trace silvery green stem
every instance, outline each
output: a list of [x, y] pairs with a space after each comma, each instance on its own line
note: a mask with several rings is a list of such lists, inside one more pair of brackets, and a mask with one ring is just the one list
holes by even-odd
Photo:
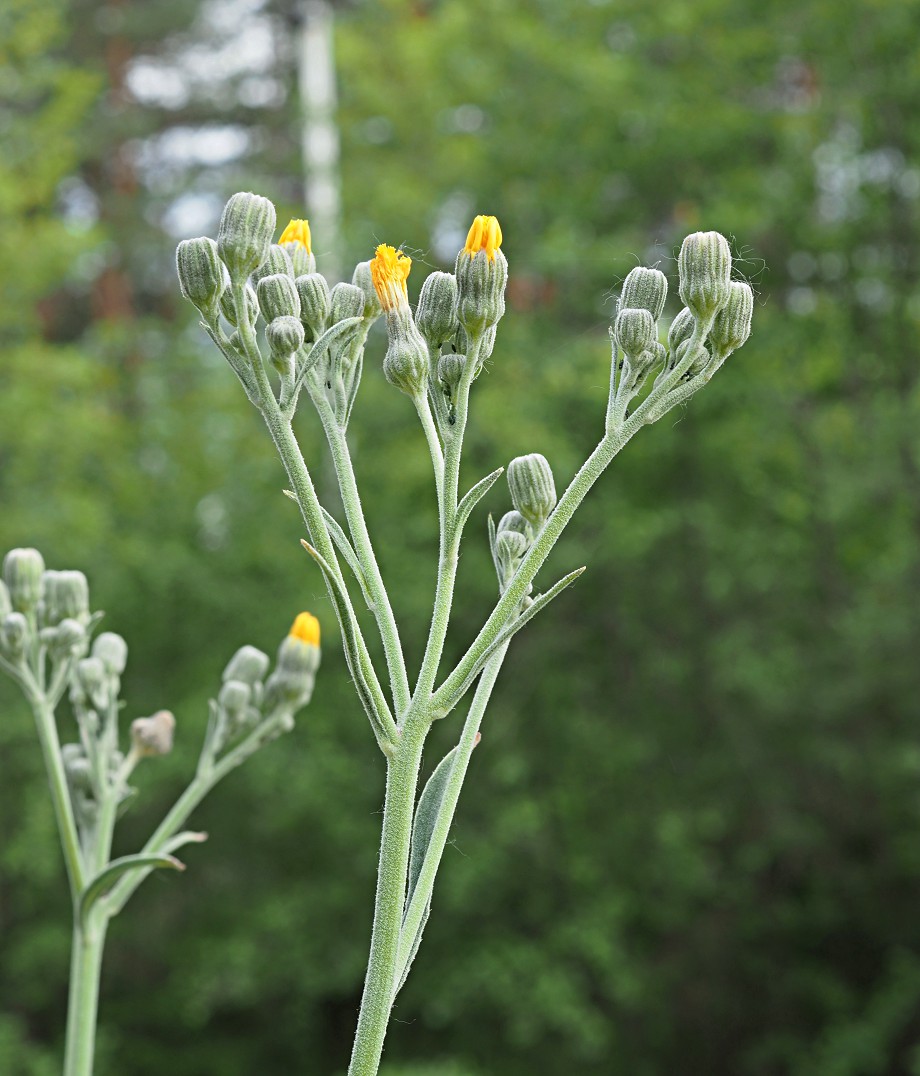
[[75, 915], [72, 946], [65, 1056], [63, 1076], [92, 1076], [96, 1029], [101, 965], [108, 922], [106, 914], [101, 909], [90, 915], [88, 923], [82, 925]]
[[378, 1070], [391, 1009], [398, 968], [400, 931], [404, 906], [415, 796], [424, 740], [429, 724], [426, 713], [422, 710], [410, 714], [405, 723], [400, 744], [387, 765], [387, 778], [373, 927], [369, 959], [359, 1017], [348, 1076], [376, 1076]]
[[413, 396], [413, 401], [422, 425], [431, 458], [435, 479], [436, 492], [438, 500], [440, 518], [443, 526], [443, 496], [444, 474], [444, 457], [436, 425], [432, 413], [428, 393], [420, 393]]
[[310, 382], [310, 393], [321, 420], [331, 452], [351, 536], [373, 604], [372, 609], [384, 647], [395, 708], [397, 716], [405, 713], [410, 701], [410, 688], [398, 628], [374, 552], [366, 524], [345, 434], [338, 422], [326, 396], [322, 391], [314, 391]]
[[72, 898], [76, 901], [85, 884], [86, 876], [77, 828], [63, 764], [59, 739], [53, 709], [44, 693], [29, 689], [27, 693], [34, 713], [37, 731], [50, 787], [51, 797], [71, 891]]
[[405, 911], [400, 939], [397, 963], [397, 982], [402, 978], [412, 955], [413, 944], [428, 906], [472, 752], [478, 741], [479, 728], [509, 646], [506, 642], [489, 659], [482, 672], [457, 747], [457, 751], [421, 870], [408, 907]]

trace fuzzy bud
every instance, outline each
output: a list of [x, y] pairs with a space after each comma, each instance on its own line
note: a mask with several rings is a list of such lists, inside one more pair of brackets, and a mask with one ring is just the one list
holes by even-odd
[[107, 673], [111, 676], [121, 676], [126, 666], [128, 653], [128, 648], [126, 642], [120, 635], [110, 632], [103, 632], [95, 640], [92, 647], [92, 655], [102, 663]]
[[497, 526], [496, 533], [500, 534], [506, 531], [513, 531], [525, 535], [529, 524], [519, 511], [513, 510], [504, 514], [501, 518]]
[[0, 624], [0, 651], [7, 657], [16, 661], [20, 659], [24, 652], [28, 635], [28, 622], [25, 615], [19, 612], [11, 612], [6, 615]]
[[274, 671], [266, 683], [265, 712], [269, 713], [276, 709], [297, 709], [309, 702], [320, 663], [320, 629], [318, 620], [309, 613], [300, 613], [289, 633], [279, 648]]
[[332, 325], [349, 318], [364, 316], [365, 298], [363, 290], [358, 286], [342, 282], [335, 285], [330, 295], [330, 319]]
[[181, 294], [211, 321], [217, 317], [220, 299], [227, 282], [227, 271], [218, 254], [217, 244], [207, 236], [181, 241], [177, 248], [176, 262]]
[[444, 342], [454, 338], [459, 327], [458, 310], [459, 293], [456, 277], [452, 274], [441, 272], [433, 272], [425, 279], [420, 293], [415, 316], [417, 326], [431, 347], [437, 350]]
[[251, 685], [261, 682], [264, 678], [270, 663], [268, 655], [253, 646], [245, 645], [238, 649], [225, 668], [222, 677], [223, 682], [238, 680]]
[[619, 300], [618, 309], [643, 309], [650, 312], [656, 323], [663, 313], [668, 287], [666, 275], [656, 269], [636, 266], [626, 277], [623, 283]]
[[646, 309], [623, 308], [618, 312], [614, 325], [614, 333], [618, 346], [631, 358], [639, 356], [652, 345], [655, 338], [655, 321], [650, 311]]
[[280, 316], [271, 321], [266, 328], [266, 337], [271, 353], [272, 360], [279, 369], [283, 368], [287, 372], [288, 361], [304, 343], [305, 337], [304, 327], [298, 318], [291, 316]]
[[712, 317], [727, 300], [731, 281], [731, 252], [727, 240], [717, 231], [693, 233], [684, 239], [678, 259], [680, 280], [679, 291], [682, 301], [697, 316], [705, 321]]
[[232, 196], [224, 208], [219, 227], [217, 245], [219, 255], [227, 267], [231, 279], [238, 282], [244, 280], [264, 263], [268, 257], [275, 229], [276, 215], [274, 206], [268, 199], [249, 193], [241, 192]]
[[692, 312], [686, 306], [679, 313], [672, 322], [668, 332], [668, 349], [675, 355], [680, 344], [690, 339], [696, 327], [696, 320]]
[[260, 310], [268, 323], [279, 317], [300, 317], [301, 307], [299, 295], [292, 278], [285, 274], [264, 275], [258, 282], [257, 293]]
[[42, 618], [45, 624], [54, 625], [67, 617], [86, 623], [89, 618], [89, 596], [87, 579], [82, 572], [73, 570], [65, 571], [46, 571], [42, 578]]
[[311, 330], [315, 340], [326, 330], [329, 317], [331, 304], [329, 287], [325, 277], [317, 273], [297, 277], [295, 284], [300, 300], [301, 311], [300, 316], [303, 324]]
[[45, 569], [43, 558], [37, 550], [30, 548], [17, 548], [8, 552], [3, 563], [2, 576], [8, 590], [13, 610], [26, 613], [35, 609], [40, 598], [42, 576]]
[[243, 713], [249, 705], [252, 694], [252, 687], [243, 681], [235, 680], [228, 680], [223, 683], [218, 698], [219, 705], [233, 716]]
[[446, 395], [452, 398], [454, 394], [462, 376], [465, 356], [459, 354], [449, 353], [439, 357], [437, 368], [438, 379]]
[[62, 620], [54, 630], [54, 635], [50, 645], [51, 654], [57, 658], [62, 658], [71, 656], [83, 648], [86, 638], [86, 632], [83, 626], [78, 620], [67, 618]]
[[553, 476], [549, 462], [539, 452], [512, 459], [507, 468], [507, 480], [515, 509], [538, 530], [553, 511], [557, 500]]
[[499, 248], [502, 240], [501, 230], [495, 217], [478, 216], [471, 227], [465, 247], [457, 256], [455, 271], [458, 287], [458, 319], [469, 334], [479, 335], [499, 321], [505, 310], [504, 294], [507, 281], [507, 261]]
[[361, 289], [365, 296], [364, 315], [365, 320], [374, 320], [382, 314], [382, 308], [373, 282], [369, 260], [357, 264], [353, 274], [352, 284]]
[[277, 275], [288, 276], [292, 281], [295, 276], [292, 260], [287, 250], [279, 244], [272, 244], [269, 248], [265, 261], [253, 272], [250, 279], [253, 285], [257, 287], [260, 281], [268, 276]]
[[9, 591], [5, 583], [0, 579], [0, 622], [9, 613], [12, 611], [12, 604]]
[[[220, 311], [231, 326], [237, 327], [238, 323], [232, 289], [228, 286], [222, 293], [220, 299]], [[246, 314], [251, 325], [255, 324], [259, 314], [259, 305], [257, 295], [253, 286], [248, 281], [244, 288]]]
[[172, 750], [175, 725], [175, 717], [170, 711], [161, 710], [149, 717], [135, 719], [131, 725], [131, 734], [132, 746], [137, 755], [144, 757], [162, 756], [167, 754]]
[[289, 222], [279, 238], [279, 244], [288, 254], [291, 259], [295, 276], [316, 272], [316, 264], [311, 247], [311, 234], [308, 221], [303, 219], [294, 219]]
[[753, 292], [749, 285], [743, 282], [732, 282], [727, 300], [716, 316], [709, 338], [715, 352], [724, 357], [741, 347], [750, 335], [753, 310]]
[[396, 310], [387, 314], [387, 325], [389, 344], [382, 368], [386, 379], [407, 395], [412, 396], [425, 392], [428, 383], [429, 361], [427, 346], [418, 329], [407, 306], [406, 310]]

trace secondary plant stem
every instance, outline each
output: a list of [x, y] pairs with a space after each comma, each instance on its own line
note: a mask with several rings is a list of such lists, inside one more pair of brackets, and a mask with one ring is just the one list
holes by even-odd
[[101, 965], [108, 920], [106, 914], [100, 909], [90, 914], [87, 924], [81, 924], [76, 913], [73, 932], [64, 1076], [92, 1076]]

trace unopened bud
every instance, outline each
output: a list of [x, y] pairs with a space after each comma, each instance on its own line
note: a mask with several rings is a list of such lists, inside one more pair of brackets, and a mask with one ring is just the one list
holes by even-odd
[[331, 292], [330, 303], [330, 320], [333, 325], [345, 319], [363, 316], [364, 311], [365, 299], [362, 289], [355, 285], [342, 282], [335, 285]]
[[499, 559], [503, 563], [511, 564], [520, 561], [526, 552], [529, 544], [525, 535], [515, 530], [505, 530], [496, 536], [496, 553]]
[[260, 281], [268, 276], [277, 275], [287, 276], [293, 281], [295, 274], [292, 260], [287, 250], [279, 244], [272, 244], [269, 248], [265, 261], [252, 273], [251, 278], [253, 285], [257, 287]]
[[747, 283], [735, 281], [731, 283], [728, 298], [716, 316], [709, 338], [714, 349], [720, 356], [724, 357], [741, 347], [750, 335], [753, 310], [753, 291]]
[[695, 315], [705, 321], [712, 317], [727, 300], [731, 281], [731, 252], [727, 240], [717, 231], [694, 233], [684, 238], [678, 260], [680, 279], [679, 293], [683, 302]]
[[28, 634], [28, 622], [24, 614], [17, 612], [11, 612], [6, 615], [0, 624], [0, 648], [5, 656], [16, 661], [21, 658], [24, 652]]
[[525, 535], [528, 528], [528, 523], [522, 514], [515, 509], [504, 514], [501, 518], [496, 529], [496, 533], [500, 534], [506, 531], [513, 531]]
[[223, 683], [218, 698], [218, 702], [229, 714], [236, 716], [243, 713], [249, 705], [252, 694], [252, 689], [250, 685], [242, 681], [236, 680], [228, 680]]
[[295, 281], [301, 304], [301, 320], [312, 332], [315, 340], [326, 330], [330, 311], [330, 291], [325, 277], [317, 273], [298, 277]]
[[275, 208], [268, 199], [249, 193], [242, 192], [233, 195], [224, 208], [219, 227], [217, 245], [219, 255], [227, 267], [231, 279], [238, 282], [244, 280], [264, 263], [268, 256], [275, 229], [276, 219]]
[[501, 230], [495, 217], [479, 216], [474, 220], [464, 248], [457, 256], [455, 271], [458, 287], [458, 319], [470, 335], [478, 335], [497, 323], [505, 311], [504, 293], [507, 282], [507, 261], [499, 248], [502, 240]]
[[77, 666], [78, 680], [84, 694], [96, 709], [103, 709], [109, 701], [109, 675], [104, 664], [99, 658], [89, 657], [81, 660]]
[[[54, 573], [51, 583], [50, 607], [53, 611], [54, 619], [48, 623], [56, 623], [62, 619], [71, 618], [85, 623], [89, 616], [89, 600], [88, 583], [84, 573], [74, 570], [66, 570]], [[43, 602], [48, 604], [49, 598], [43, 585]], [[45, 579], [51, 574], [46, 572]]]
[[619, 347], [631, 358], [639, 356], [652, 345], [655, 338], [655, 321], [650, 311], [646, 309], [623, 308], [618, 312], [614, 325], [614, 334]]
[[449, 353], [441, 356], [438, 361], [437, 369], [438, 379], [446, 395], [452, 398], [462, 376], [464, 364], [464, 355]]
[[318, 620], [309, 613], [301, 613], [296, 619], [290, 632], [279, 647], [275, 670], [266, 682], [265, 713], [281, 707], [296, 709], [306, 704], [310, 699], [321, 657], [320, 644], [320, 629]]
[[261, 682], [264, 678], [270, 663], [268, 655], [253, 646], [245, 645], [238, 649], [226, 666], [222, 675], [223, 682], [237, 680], [252, 685]]
[[383, 310], [373, 283], [369, 260], [357, 264], [353, 274], [352, 283], [361, 289], [365, 296], [364, 315], [365, 320], [373, 320], [380, 316]]
[[303, 344], [305, 339], [305, 330], [299, 319], [292, 316], [280, 316], [271, 321], [266, 328], [266, 337], [271, 353], [272, 361], [280, 368], [279, 364], [283, 364], [285, 373], [289, 364], [288, 360], [294, 355]]
[[207, 236], [180, 241], [176, 253], [176, 262], [181, 294], [209, 319], [216, 319], [220, 299], [227, 282], [227, 271], [218, 254], [217, 244]]
[[107, 673], [111, 676], [121, 676], [126, 666], [128, 653], [128, 648], [126, 642], [120, 635], [110, 632], [103, 632], [95, 640], [92, 647], [92, 656], [101, 661]]
[[259, 306], [265, 321], [269, 323], [280, 317], [300, 318], [301, 306], [299, 295], [292, 278], [285, 274], [264, 275], [258, 282], [257, 291]]
[[668, 349], [675, 355], [680, 344], [690, 339], [696, 327], [696, 319], [691, 310], [685, 307], [678, 314], [672, 322], [668, 332]]
[[9, 551], [4, 559], [2, 575], [8, 591], [13, 609], [20, 612], [30, 612], [36, 608], [40, 597], [42, 576], [45, 569], [43, 558], [37, 550], [30, 548], [19, 548]]
[[93, 790], [93, 775], [92, 768], [84, 752], [82, 745], [75, 743], [62, 744], [61, 755], [67, 780], [72, 789], [85, 793], [92, 794]]
[[8, 588], [4, 582], [0, 579], [0, 622], [9, 613], [12, 611], [12, 604]]
[[389, 344], [383, 364], [384, 374], [387, 380], [409, 396], [425, 393], [428, 381], [429, 361], [427, 346], [416, 326], [407, 306], [387, 313], [387, 325]]
[[459, 296], [457, 279], [453, 274], [437, 271], [431, 273], [424, 282], [420, 293], [415, 316], [417, 326], [429, 345], [435, 349], [454, 337], [459, 327], [458, 312], [458, 304]]
[[132, 746], [137, 754], [142, 757], [162, 756], [168, 754], [172, 748], [175, 726], [175, 716], [169, 711], [161, 710], [149, 717], [135, 719], [131, 725]]
[[618, 307], [620, 310], [631, 309], [643, 309], [650, 312], [655, 322], [661, 317], [666, 300], [668, 285], [666, 276], [656, 268], [636, 267], [627, 274], [622, 286]]
[[316, 272], [316, 264], [311, 247], [311, 235], [308, 221], [303, 219], [290, 220], [279, 238], [279, 243], [291, 258], [295, 276]]
[[50, 649], [54, 657], [62, 658], [71, 656], [82, 648], [86, 639], [86, 632], [82, 624], [74, 619], [67, 618], [62, 620], [55, 629], [50, 645]]
[[519, 513], [538, 530], [543, 525], [555, 506], [557, 500], [553, 476], [549, 462], [539, 452], [512, 459], [508, 466], [507, 479], [513, 503]]

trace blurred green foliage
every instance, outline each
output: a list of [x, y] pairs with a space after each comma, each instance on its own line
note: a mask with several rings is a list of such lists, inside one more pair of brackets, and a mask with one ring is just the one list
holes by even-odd
[[[594, 444], [602, 421], [609, 354], [606, 333], [617, 283], [637, 261], [669, 271], [682, 235], [701, 226], [734, 236], [739, 268], [760, 292], [752, 340], [682, 415], [642, 433], [613, 464], [553, 558], [558, 572], [587, 562], [587, 576], [513, 645], [476, 753], [421, 953], [394, 1015], [385, 1076], [488, 1076], [570, 1072], [643, 1076], [920, 1076], [920, 456], [919, 452], [920, 138], [917, 0], [576, 2], [541, 0], [387, 0], [341, 6], [337, 29], [346, 239], [354, 261], [385, 239], [413, 252], [416, 292], [426, 266], [441, 267], [474, 211], [499, 215], [512, 272], [509, 308], [489, 371], [477, 384], [465, 474], [469, 482], [525, 450], [546, 453], [564, 483]], [[143, 792], [119, 835], [125, 851], [139, 844], [189, 774], [223, 663], [241, 642], [271, 649], [301, 606], [323, 615], [326, 650], [315, 699], [290, 738], [265, 750], [211, 797], [194, 821], [212, 834], [181, 878], [151, 878], [112, 930], [103, 975], [99, 1076], [343, 1072], [366, 958], [382, 788], [382, 762], [351, 694], [321, 582], [298, 548], [300, 529], [270, 445], [254, 414], [176, 296], [168, 215], [183, 191], [222, 197], [251, 186], [300, 216], [291, 3], [265, 7], [281, 97], [255, 94], [244, 72], [196, 63], [231, 33], [209, 4], [9, 0], [0, 16], [0, 113], [5, 149], [0, 168], [0, 548], [35, 543], [53, 566], [85, 569], [108, 627], [128, 636], [130, 717], [167, 704], [180, 718], [177, 752], [138, 780]], [[63, 1029], [69, 910], [37, 748], [24, 704], [0, 683], [0, 1072], [52, 1073]], [[383, 383], [372, 348], [350, 433], [370, 523], [413, 662], [420, 656], [435, 568], [434, 505], [424, 446], [403, 398]], [[494, 599], [483, 528], [470, 527], [449, 657], [462, 651]], [[171, 164], [168, 138], [225, 123], [251, 133], [245, 154], [211, 167], [205, 157]], [[186, 72], [172, 98], [146, 99], [129, 73], [146, 63]], [[324, 496], [334, 499], [314, 422], [303, 414], [302, 441]], [[459, 732], [452, 719], [432, 735], [431, 766]], [[500, 514], [507, 498], [494, 490], [486, 507]]]

